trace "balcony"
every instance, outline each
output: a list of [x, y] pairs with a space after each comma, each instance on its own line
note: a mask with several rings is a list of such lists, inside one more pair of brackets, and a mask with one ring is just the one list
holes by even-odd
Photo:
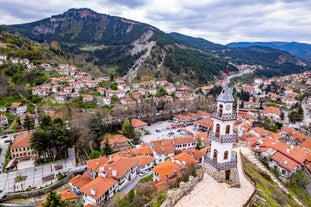
[[223, 121], [234, 120], [237, 118], [237, 114], [236, 113], [232, 113], [226, 114], [224, 113], [214, 112], [212, 115], [213, 118], [216, 118]]
[[208, 138], [210, 138], [212, 140], [217, 141], [221, 143], [227, 143], [236, 142], [237, 138], [236, 134], [230, 134], [215, 136], [217, 135], [213, 132], [211, 132], [208, 134]]
[[226, 162], [224, 163], [220, 163], [216, 162], [212, 159], [210, 157], [210, 153], [208, 153], [206, 157], [206, 162], [213, 167], [219, 171], [224, 170], [229, 170], [227, 169], [235, 168], [237, 165], [237, 160], [235, 155], [232, 155], [232, 157], [231, 161]]

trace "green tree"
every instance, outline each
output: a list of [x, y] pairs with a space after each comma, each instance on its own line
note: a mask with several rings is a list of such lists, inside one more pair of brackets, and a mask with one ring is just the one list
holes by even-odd
[[47, 135], [45, 131], [41, 129], [37, 129], [32, 135], [30, 141], [31, 148], [33, 148], [37, 153], [39, 157], [48, 149], [47, 141], [48, 143], [47, 136]]
[[68, 129], [67, 131], [66, 126], [65, 124], [61, 118], [55, 118], [52, 125], [51, 130], [52, 137], [56, 147], [57, 151], [60, 152], [65, 155], [65, 157], [67, 156], [66, 152], [68, 151], [66, 150], [74, 144], [73, 139], [70, 135]]
[[122, 125], [122, 134], [128, 138], [131, 139], [135, 137], [135, 134], [134, 129], [131, 124], [131, 123], [127, 118], [127, 121], [126, 119]]
[[40, 116], [39, 119], [40, 128], [44, 130], [45, 130], [49, 129], [52, 125], [52, 120], [50, 116], [48, 115], [42, 115], [44, 116]]
[[270, 119], [266, 117], [264, 120], [264, 129], [269, 130], [271, 130], [272, 126], [271, 121]]
[[108, 139], [106, 139], [105, 142], [103, 150], [103, 153], [106, 155], [112, 154], [113, 152], [111, 145], [109, 143]]
[[101, 156], [101, 152], [97, 150], [92, 151], [89, 155], [89, 159], [95, 159], [100, 157]]
[[47, 194], [46, 202], [44, 202], [42, 206], [45, 207], [66, 207], [70, 206], [69, 201], [62, 201], [59, 194], [58, 194], [54, 191], [52, 191]]
[[99, 113], [96, 113], [90, 120], [89, 124], [89, 128], [93, 131], [96, 136], [98, 142], [99, 142], [101, 138], [104, 133], [104, 126], [102, 120], [102, 118], [101, 118]]
[[116, 82], [114, 82], [110, 84], [110, 89], [113, 90], [118, 90], [118, 83]]
[[27, 128], [28, 132], [32, 129], [33, 129], [35, 125], [35, 121], [34, 118], [32, 118], [27, 115], [26, 116], [24, 122], [24, 128]]

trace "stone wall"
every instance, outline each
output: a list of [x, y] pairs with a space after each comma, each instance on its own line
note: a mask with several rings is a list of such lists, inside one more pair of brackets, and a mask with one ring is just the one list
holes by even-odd
[[[223, 170], [219, 171], [210, 165], [206, 163], [205, 162], [202, 168], [204, 172], [205, 172], [215, 179], [216, 181], [221, 182], [226, 182], [225, 171], [226, 170]], [[230, 182], [230, 186], [234, 187], [238, 187], [240, 186], [240, 182], [237, 168], [233, 168], [231, 169], [230, 170], [230, 176], [229, 178]]]
[[181, 182], [178, 189], [174, 190], [169, 190], [167, 194], [167, 199], [162, 203], [161, 207], [171, 207], [175, 205], [183, 196], [189, 193], [192, 189], [199, 181], [199, 177], [195, 177], [191, 176], [190, 175], [189, 180], [187, 183]]

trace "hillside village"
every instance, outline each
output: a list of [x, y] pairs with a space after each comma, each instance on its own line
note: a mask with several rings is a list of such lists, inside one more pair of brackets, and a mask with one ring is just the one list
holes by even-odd
[[[15, 160], [2, 168], [2, 172], [16, 170], [16, 161], [22, 162], [29, 157], [38, 157], [31, 144], [32, 135], [38, 126], [34, 125], [27, 129], [25, 122], [26, 117], [37, 120], [39, 115], [38, 110], [53, 118], [63, 116], [56, 107], [70, 103], [76, 103], [88, 113], [95, 113], [97, 107], [106, 107], [111, 106], [115, 109], [114, 114], [101, 118], [111, 124], [115, 119], [120, 125], [129, 119], [132, 128], [139, 132], [137, 143], [120, 133], [114, 134], [106, 133], [100, 137], [100, 150], [103, 151], [107, 145], [111, 148], [111, 153], [92, 159], [88, 159], [85, 163], [79, 162], [86, 169], [68, 181], [70, 188], [60, 193], [62, 199], [68, 199], [74, 203], [80, 198], [84, 206], [102, 206], [116, 194], [130, 184], [135, 178], [151, 176], [151, 181], [148, 186], [155, 192], [159, 189], [166, 190], [173, 187], [185, 177], [190, 175], [197, 176], [192, 169], [201, 168], [206, 161], [207, 154], [211, 153], [211, 144], [210, 135], [213, 129], [215, 116], [219, 118], [215, 112], [216, 102], [211, 103], [209, 97], [217, 96], [221, 91], [213, 92], [217, 87], [221, 89], [226, 81], [220, 81], [216, 84], [199, 87], [193, 89], [183, 85], [176, 85], [165, 80], [159, 81], [153, 80], [128, 84], [126, 79], [110, 77], [96, 78], [72, 65], [68, 64], [58, 64], [56, 68], [47, 63], [36, 66], [26, 59], [10, 58], [5, 55], [0, 55], [0, 65], [9, 61], [13, 64], [25, 64], [25, 70], [31, 70], [38, 67], [58, 74], [43, 85], [31, 87], [31, 94], [43, 100], [49, 100], [50, 106], [41, 106], [31, 113], [27, 108], [30, 103], [14, 102], [9, 106], [1, 106], [0, 119], [0, 124], [3, 131], [11, 126], [7, 114], [14, 117], [18, 116], [21, 123], [20, 129], [22, 133], [11, 139], [2, 136], [4, 143], [9, 144], [10, 159]], [[267, 79], [255, 78], [253, 84], [233, 85], [233, 94], [236, 98], [233, 110], [236, 114], [233, 132], [238, 136], [234, 146], [243, 143], [249, 147], [272, 169], [278, 172], [278, 176], [282, 181], [287, 182], [293, 174], [301, 170], [311, 177], [311, 149], [310, 128], [311, 98], [310, 94], [311, 72], [302, 73]], [[158, 133], [167, 130], [165, 137], [153, 139], [149, 142], [143, 142], [143, 136], [154, 133]], [[149, 127], [158, 121], [157, 116], [163, 121], [170, 121], [167, 128], [162, 128], [151, 131]], [[68, 175], [68, 169], [58, 168], [55, 164], [52, 175], [46, 182], [57, 182], [56, 175], [58, 171]], [[67, 119], [67, 129], [70, 129], [70, 123]]]

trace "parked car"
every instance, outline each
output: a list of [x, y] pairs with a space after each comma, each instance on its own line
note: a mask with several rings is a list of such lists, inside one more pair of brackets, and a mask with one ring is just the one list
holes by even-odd
[[139, 173], [139, 176], [143, 177], [143, 176], [147, 174], [145, 173], [147, 172], [143, 171]]
[[6, 135], [2, 136], [1, 135], [1, 139], [4, 139], [9, 137]]

